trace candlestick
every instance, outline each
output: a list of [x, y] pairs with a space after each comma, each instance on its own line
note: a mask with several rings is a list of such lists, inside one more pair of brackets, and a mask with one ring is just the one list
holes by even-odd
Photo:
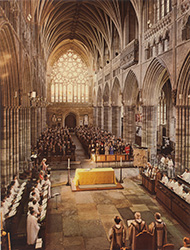
[[8, 249], [11, 250], [11, 246], [10, 237], [10, 233], [8, 233]]

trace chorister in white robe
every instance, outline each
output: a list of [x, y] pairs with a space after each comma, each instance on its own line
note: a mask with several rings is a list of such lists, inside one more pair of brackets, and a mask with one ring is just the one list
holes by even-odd
[[189, 204], [190, 202], [190, 190], [189, 192], [186, 196], [186, 200]]
[[38, 234], [40, 227], [38, 224], [37, 219], [34, 215], [29, 214], [27, 218], [27, 243], [28, 245], [32, 245], [35, 244], [36, 240], [37, 240]]
[[168, 178], [165, 174], [162, 178], [161, 182], [166, 185], [168, 184]]
[[48, 185], [48, 198], [51, 198], [51, 183], [49, 179], [45, 180], [44, 179], [44, 184], [47, 185]]

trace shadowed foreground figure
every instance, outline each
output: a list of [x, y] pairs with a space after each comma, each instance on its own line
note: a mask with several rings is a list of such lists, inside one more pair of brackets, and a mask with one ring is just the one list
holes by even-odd
[[163, 245], [167, 243], [167, 237], [166, 224], [162, 221], [161, 216], [161, 214], [157, 212], [154, 216], [155, 216], [155, 222], [153, 222], [149, 225], [149, 229], [150, 233], [154, 234], [155, 238], [155, 247], [156, 245], [155, 249], [160, 250], [161, 250]]
[[121, 220], [119, 216], [117, 216], [114, 218], [115, 224], [110, 230], [109, 235], [110, 242], [111, 240], [110, 250], [119, 250], [123, 247], [125, 246], [126, 236], [126, 229], [122, 223], [121, 224]]
[[135, 215], [135, 219], [131, 224], [129, 228], [129, 238], [131, 249], [132, 250], [134, 250], [134, 243], [136, 235], [143, 231], [143, 230], [147, 230], [147, 227], [146, 222], [141, 219], [141, 214], [138, 212], [136, 212]]

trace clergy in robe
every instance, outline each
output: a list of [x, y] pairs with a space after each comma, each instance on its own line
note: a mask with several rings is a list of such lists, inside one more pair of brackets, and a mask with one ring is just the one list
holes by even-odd
[[155, 247], [154, 249], [158, 250], [162, 250], [163, 245], [167, 243], [167, 237], [166, 224], [162, 221], [161, 216], [161, 214], [157, 212], [154, 216], [155, 216], [155, 222], [152, 222], [149, 226], [149, 232], [155, 235]]
[[135, 244], [135, 239], [136, 235], [143, 231], [143, 230], [147, 230], [147, 226], [145, 221], [141, 219], [141, 214], [138, 212], [136, 212], [135, 215], [135, 219], [131, 224], [129, 228], [129, 239], [131, 247], [131, 250], [134, 250]]
[[34, 245], [37, 239], [38, 235], [38, 234], [40, 227], [37, 221], [37, 217], [36, 219], [34, 210], [31, 210], [29, 214], [28, 213], [27, 222], [27, 244], [30, 245]]

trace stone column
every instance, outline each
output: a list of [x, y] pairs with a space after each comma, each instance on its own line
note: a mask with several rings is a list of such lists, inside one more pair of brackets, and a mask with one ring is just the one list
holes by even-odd
[[31, 145], [34, 146], [36, 145], [37, 139], [37, 114], [36, 107], [32, 107], [31, 110]]
[[28, 106], [26, 109], [26, 159], [29, 160], [31, 155], [31, 118], [30, 109]]
[[9, 181], [9, 174], [10, 168], [9, 170], [10, 162], [10, 133], [9, 129], [10, 131], [9, 125], [10, 127], [10, 119], [9, 121], [10, 116], [10, 112], [9, 108], [6, 108], [6, 182], [8, 185]]
[[176, 137], [175, 160], [175, 164], [176, 174], [180, 174], [184, 172], [185, 168], [188, 168], [190, 165], [190, 107], [181, 106], [177, 106], [179, 107], [176, 107]]
[[24, 125], [23, 115], [24, 111], [23, 113], [23, 108], [20, 108], [19, 111], [19, 172], [23, 172], [24, 168], [24, 154], [23, 147], [24, 139], [23, 141], [24, 135], [24, 127], [23, 123]]
[[13, 176], [13, 108], [10, 108], [9, 111], [9, 150], [10, 148], [9, 153], [9, 173], [8, 182], [10, 182]]
[[110, 131], [110, 126], [111, 120], [110, 119], [111, 115], [110, 114], [111, 108], [108, 104], [107, 106], [104, 106], [104, 122], [103, 126], [104, 130], [109, 131]]
[[98, 123], [98, 127], [101, 128], [102, 128], [102, 106], [98, 106], [97, 109]]
[[42, 107], [42, 133], [46, 128], [46, 107]]
[[143, 112], [142, 131], [142, 146], [150, 149], [150, 156], [154, 154], [155, 156], [157, 153], [157, 107], [155, 106], [143, 106]]
[[7, 146], [6, 139], [6, 132], [7, 134], [6, 127], [6, 114], [7, 112], [5, 107], [1, 107], [1, 121], [0, 119], [1, 125], [1, 142], [0, 153], [1, 157], [0, 161], [1, 165], [1, 183], [2, 187], [5, 187], [7, 183], [7, 161], [6, 163], [7, 157], [6, 159], [7, 153], [7, 149], [6, 151]]
[[15, 107], [13, 109], [13, 175], [18, 173], [19, 164], [18, 155], [19, 150], [18, 149], [18, 133], [19, 135], [18, 128], [18, 109], [19, 108]]
[[135, 106], [131, 106], [133, 105], [129, 106], [124, 106], [124, 110], [123, 125], [123, 138], [125, 138], [127, 142], [131, 144], [135, 143], [135, 132], [136, 134], [135, 125]]
[[121, 107], [117, 106], [112, 106], [112, 132], [116, 137], [120, 137], [121, 135]]
[[93, 107], [93, 124], [96, 128], [97, 124], [97, 109], [94, 105]]
[[41, 134], [42, 130], [42, 119], [41, 114], [42, 116], [41, 111], [41, 107], [37, 107], [37, 137], [38, 139]]

